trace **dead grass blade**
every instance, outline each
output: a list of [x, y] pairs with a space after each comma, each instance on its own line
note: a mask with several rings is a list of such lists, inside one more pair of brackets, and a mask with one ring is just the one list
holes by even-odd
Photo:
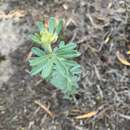
[[80, 115], [74, 118], [79, 119], [85, 119], [90, 118], [96, 115], [98, 113], [95, 111], [91, 111], [93, 112], [86, 113], [82, 115]]
[[130, 62], [128, 62], [124, 56], [125, 55], [122, 55], [118, 50], [116, 54], [116, 55], [118, 59], [121, 63], [125, 65], [130, 66]]
[[119, 116], [128, 120], [130, 120], [130, 115], [125, 115], [121, 113], [117, 113]]
[[40, 106], [51, 118], [55, 116], [54, 115], [46, 106], [42, 104], [38, 101], [34, 101], [34, 103]]

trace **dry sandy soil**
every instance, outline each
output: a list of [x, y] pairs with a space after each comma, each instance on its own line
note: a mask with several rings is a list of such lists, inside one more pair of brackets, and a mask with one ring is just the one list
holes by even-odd
[[[123, 64], [118, 60], [117, 56], [118, 52], [125, 56], [127, 60], [130, 60], [130, 56], [126, 53], [130, 48], [130, 4], [129, 0], [0, 0], [0, 130], [130, 130], [130, 67]], [[36, 31], [35, 23], [40, 19], [47, 20], [50, 16], [61, 17], [63, 18], [65, 22], [63, 35], [66, 42], [73, 41], [78, 45], [78, 49], [81, 53], [81, 56], [76, 60], [82, 65], [82, 72], [81, 79], [79, 83], [80, 88], [72, 101], [65, 100], [62, 93], [56, 89], [50, 84], [38, 77], [30, 77], [29, 72], [30, 68], [26, 60], [30, 51], [31, 47], [35, 46], [29, 38], [29, 34]], [[35, 103], [35, 100], [45, 105], [54, 114], [52, 118], [40, 106]], [[75, 119], [76, 116], [86, 113], [92, 114], [90, 113], [96, 111], [96, 115], [83, 119]]]

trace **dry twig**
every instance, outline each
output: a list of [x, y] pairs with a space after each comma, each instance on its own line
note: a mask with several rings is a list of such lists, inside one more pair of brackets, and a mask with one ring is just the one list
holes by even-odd
[[46, 111], [50, 117], [53, 117], [54, 115], [46, 106], [42, 104], [38, 101], [33, 102], [38, 105], [43, 109], [44, 109], [45, 113]]
[[130, 115], [125, 115], [121, 113], [117, 113], [119, 116], [128, 120], [130, 120]]

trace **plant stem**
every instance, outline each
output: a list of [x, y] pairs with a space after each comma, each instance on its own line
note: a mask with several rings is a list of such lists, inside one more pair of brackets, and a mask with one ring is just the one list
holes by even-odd
[[52, 49], [50, 44], [49, 43], [48, 48], [49, 53], [52, 53]]

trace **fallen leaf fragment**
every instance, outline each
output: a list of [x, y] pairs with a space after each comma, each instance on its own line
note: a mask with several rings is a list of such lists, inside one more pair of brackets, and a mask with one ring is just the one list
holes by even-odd
[[46, 106], [42, 104], [38, 101], [33, 102], [38, 105], [43, 109], [44, 109], [45, 113], [46, 111], [50, 117], [53, 117], [54, 115]]
[[63, 8], [66, 10], [68, 10], [68, 8], [69, 8], [67, 4], [63, 4]]
[[0, 11], [0, 19], [3, 18], [1, 19], [5, 18], [9, 18], [8, 19], [15, 17], [15, 18], [18, 17], [16, 18], [24, 17], [26, 14], [27, 13], [23, 10], [14, 10], [10, 12], [9, 13], [9, 14], [4, 13], [6, 12]]
[[30, 51], [25, 59], [25, 61], [27, 61], [31, 58], [33, 53], [31, 52]]
[[127, 54], [130, 54], [130, 51], [127, 51]]
[[118, 51], [117, 50], [116, 55], [117, 57], [120, 62], [125, 65], [130, 66], [130, 62], [129, 62], [125, 59], [124, 55], [123, 55]]
[[78, 109], [72, 109], [71, 111], [76, 113], [77, 111], [77, 113], [81, 111]]
[[20, 128], [19, 130], [26, 130], [24, 128]]
[[9, 13], [10, 17], [24, 17], [26, 14], [27, 13], [23, 10], [15, 10]]
[[104, 43], [106, 44], [110, 42], [111, 38], [111, 33], [110, 33], [106, 35], [104, 39]]
[[78, 119], [82, 119], [91, 118], [91, 117], [96, 115], [98, 113], [95, 111], [91, 111], [93, 112], [86, 113], [82, 115], [80, 115], [74, 118]]

